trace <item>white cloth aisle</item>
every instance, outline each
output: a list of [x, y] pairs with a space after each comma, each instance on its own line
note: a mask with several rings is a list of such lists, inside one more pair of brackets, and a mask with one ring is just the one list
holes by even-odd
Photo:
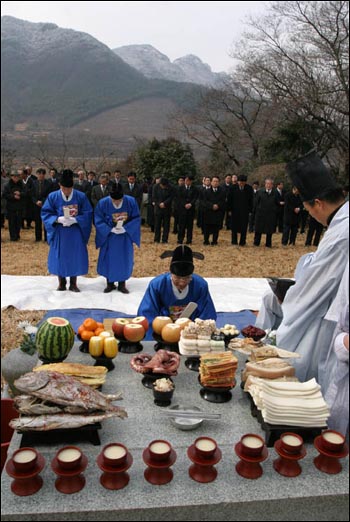
[[[106, 294], [102, 293], [105, 286], [105, 278], [101, 277], [92, 278], [78, 277], [78, 285], [82, 292], [78, 293], [67, 291], [60, 292], [56, 290], [58, 283], [57, 276], [17, 276], [1, 275], [1, 307], [13, 306], [21, 310], [41, 310], [83, 308], [93, 308], [120, 311], [130, 315], [136, 315], [138, 307], [148, 284], [152, 278], [130, 278], [126, 284], [131, 294], [125, 295], [117, 291]], [[206, 278], [217, 312], [236, 312], [246, 309], [259, 310], [261, 305], [263, 295], [269, 286], [265, 278]]]

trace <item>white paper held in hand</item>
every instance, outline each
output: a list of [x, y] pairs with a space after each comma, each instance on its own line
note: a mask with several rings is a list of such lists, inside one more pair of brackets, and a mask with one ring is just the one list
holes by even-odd
[[179, 314], [179, 318], [189, 318], [196, 309], [198, 305], [196, 303], [192, 302], [190, 302], [184, 309], [180, 315]]
[[121, 229], [123, 226], [124, 221], [123, 220], [119, 220], [118, 222], [117, 220], [116, 227], [117, 229]]

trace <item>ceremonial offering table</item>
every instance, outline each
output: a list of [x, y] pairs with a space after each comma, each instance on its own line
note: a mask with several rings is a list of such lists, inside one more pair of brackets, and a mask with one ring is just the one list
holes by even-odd
[[[56, 476], [52, 470], [50, 464], [60, 445], [56, 443], [35, 446], [45, 459], [46, 464], [41, 473], [43, 484], [38, 493], [24, 497], [14, 495], [11, 490], [11, 478], [3, 468], [1, 489], [2, 495], [1, 520], [97, 521], [102, 520], [124, 521], [200, 520], [348, 520], [349, 457], [342, 460], [343, 471], [336, 475], [324, 474], [314, 466], [313, 460], [319, 454], [311, 442], [305, 444], [307, 454], [301, 462], [302, 474], [293, 478], [281, 476], [273, 469], [273, 462], [278, 456], [273, 448], [268, 448], [268, 458], [262, 463], [263, 475], [255, 480], [249, 480], [237, 474], [235, 467], [239, 459], [233, 448], [244, 433], [264, 434], [258, 421], [251, 415], [249, 399], [238, 384], [245, 357], [240, 358], [236, 375], [237, 385], [232, 391], [232, 400], [225, 403], [211, 403], [201, 399], [197, 373], [187, 369], [182, 357], [178, 375], [174, 377], [175, 389], [172, 404], [196, 404], [203, 412], [223, 414], [219, 420], [206, 420], [194, 431], [183, 431], [176, 428], [170, 420], [161, 416], [160, 409], [154, 403], [153, 392], [142, 385], [142, 376], [131, 369], [129, 364], [132, 354], [121, 353], [114, 359], [115, 369], [108, 373], [102, 392], [107, 393], [123, 392], [124, 400], [114, 403], [127, 409], [128, 419], [113, 418], [103, 421], [99, 434], [101, 445], [96, 446], [85, 440], [76, 443], [89, 460], [84, 474], [86, 486], [75, 494], [63, 494], [55, 489]], [[129, 482], [122, 490], [108, 490], [100, 484], [101, 471], [96, 460], [103, 446], [112, 442], [120, 442], [127, 447], [134, 461], [128, 470]], [[216, 481], [201, 484], [191, 479], [188, 472], [191, 462], [187, 455], [187, 448], [201, 435], [215, 439], [222, 452], [222, 458], [216, 466], [217, 476]], [[172, 467], [173, 477], [171, 482], [161, 485], [153, 485], [144, 479], [145, 464], [142, 457], [144, 449], [155, 439], [168, 440], [178, 455]], [[67, 360], [93, 365], [94, 361], [90, 356], [79, 351], [80, 343], [76, 343]], [[8, 452], [9, 457], [20, 447], [22, 435], [14, 433]], [[143, 342], [144, 352], [154, 353], [154, 342]]]

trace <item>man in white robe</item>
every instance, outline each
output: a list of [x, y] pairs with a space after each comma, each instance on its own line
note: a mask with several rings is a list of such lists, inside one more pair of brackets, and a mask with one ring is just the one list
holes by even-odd
[[[256, 319], [255, 326], [265, 330], [269, 330], [272, 331], [277, 330], [281, 323], [283, 318], [282, 304], [271, 290], [269, 290], [262, 296], [262, 303]], [[297, 264], [294, 274], [295, 280], [299, 278], [304, 270], [312, 260], [313, 252], [302, 255]]]
[[349, 440], [349, 262], [348, 264], [339, 287], [338, 293], [325, 318], [327, 320], [336, 322], [337, 326], [335, 330], [334, 339], [330, 346], [329, 357], [333, 359], [333, 351], [336, 357], [336, 363], [325, 398], [327, 403], [330, 408], [330, 416], [327, 423], [329, 428], [341, 432]]
[[282, 305], [283, 319], [276, 336], [277, 346], [299, 353], [301, 357], [294, 362], [297, 377], [303, 382], [314, 377], [321, 386], [323, 393], [327, 390], [332, 369], [335, 363], [335, 357], [328, 357], [329, 348], [334, 334], [335, 324], [325, 320], [325, 316], [337, 293], [348, 260], [349, 242], [349, 202], [345, 203], [341, 189], [337, 187], [333, 179], [319, 157], [313, 152], [287, 165], [287, 170], [294, 184], [299, 190], [305, 207], [312, 216], [328, 228], [311, 261], [302, 271], [295, 284], [288, 291]]

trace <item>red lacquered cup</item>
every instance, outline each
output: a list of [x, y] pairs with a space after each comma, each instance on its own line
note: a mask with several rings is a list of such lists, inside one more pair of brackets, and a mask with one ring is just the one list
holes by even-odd
[[26, 472], [32, 470], [35, 466], [37, 462], [38, 456], [38, 452], [34, 448], [28, 447], [24, 447], [17, 450], [13, 453], [12, 458], [13, 465], [16, 470], [20, 472]]
[[168, 459], [170, 455], [171, 451], [172, 448], [170, 443], [164, 440], [154, 440], [149, 444], [148, 448], [151, 458], [156, 461], [164, 461]]
[[59, 465], [62, 469], [73, 469], [79, 466], [81, 462], [82, 458], [82, 454], [81, 450], [77, 447], [73, 446], [66, 446], [60, 449], [56, 454], [56, 458]]
[[123, 444], [119, 443], [111, 443], [103, 447], [102, 451], [103, 459], [104, 464], [108, 466], [116, 467], [120, 466], [126, 462], [128, 450]]
[[198, 455], [203, 458], [212, 458], [217, 448], [217, 444], [215, 440], [211, 438], [207, 437], [200, 437], [196, 439], [194, 443], [195, 449]]
[[281, 442], [281, 446], [283, 450], [291, 454], [297, 454], [299, 453], [301, 449], [303, 444], [303, 440], [302, 437], [292, 432], [286, 432], [282, 434], [280, 438]]
[[255, 434], [249, 433], [242, 436], [240, 440], [242, 451], [245, 455], [253, 457], [257, 457], [261, 455], [264, 446], [264, 442], [263, 438]]
[[342, 451], [344, 445], [345, 439], [345, 438], [340, 432], [333, 430], [326, 430], [321, 433], [322, 439], [322, 444], [325, 449], [332, 452], [338, 452]]

